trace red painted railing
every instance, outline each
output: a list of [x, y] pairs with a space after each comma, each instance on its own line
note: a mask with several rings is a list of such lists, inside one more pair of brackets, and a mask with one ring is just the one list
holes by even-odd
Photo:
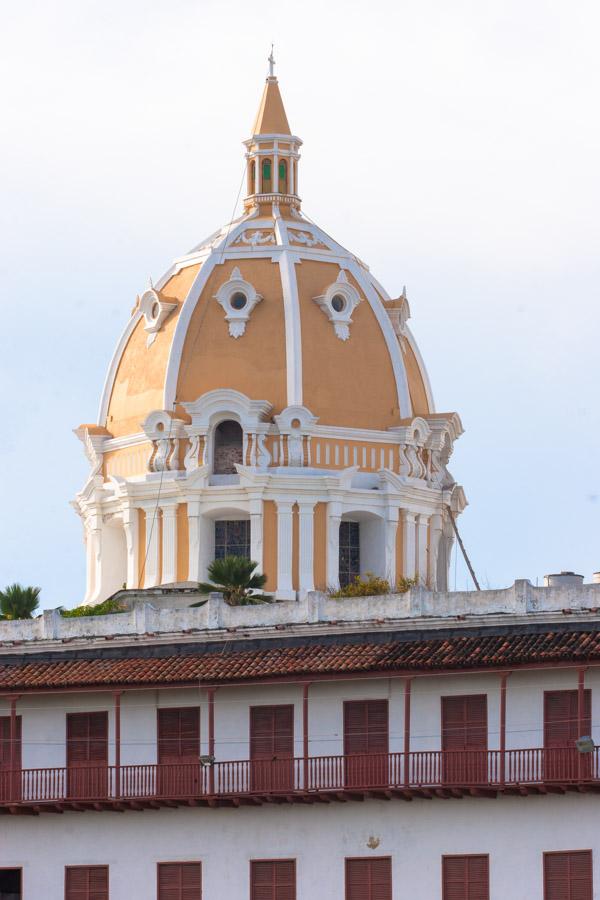
[[0, 772], [0, 805], [129, 800], [188, 800], [193, 798], [256, 795], [363, 791], [372, 789], [469, 788], [495, 788], [552, 784], [573, 785], [600, 782], [600, 746], [591, 754], [580, 754], [574, 749], [525, 749], [501, 751], [446, 752], [435, 751], [347, 756], [329, 756], [252, 761], [248, 760], [217, 762], [210, 766], [182, 764], [166, 765], [148, 764], [82, 768], [42, 768]]

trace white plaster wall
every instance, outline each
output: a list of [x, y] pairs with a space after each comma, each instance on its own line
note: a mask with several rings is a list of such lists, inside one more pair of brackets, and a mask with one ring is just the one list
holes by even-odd
[[[598, 826], [599, 799], [593, 795], [504, 798], [491, 802], [487, 799], [386, 801], [306, 806], [266, 806], [255, 809], [185, 809], [121, 813], [91, 812], [0, 819], [0, 867], [24, 866], [24, 900], [64, 900], [64, 865], [109, 864], [111, 900], [151, 900], [156, 897], [156, 862], [198, 860], [203, 864], [203, 897], [207, 900], [249, 900], [249, 860], [276, 857], [297, 859], [297, 900], [344, 900], [344, 857], [353, 856], [391, 855], [393, 868], [393, 900], [441, 900], [441, 855], [457, 853], [490, 853], [490, 900], [542, 900], [542, 853], [551, 850], [593, 849], [594, 853], [595, 885], [594, 900], [600, 900], [600, 830]], [[366, 846], [371, 835], [380, 842], [375, 851]]]

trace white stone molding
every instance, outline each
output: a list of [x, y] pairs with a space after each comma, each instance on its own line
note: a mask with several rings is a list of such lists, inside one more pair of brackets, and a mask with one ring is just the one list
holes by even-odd
[[310, 465], [310, 437], [318, 418], [311, 413], [305, 406], [294, 405], [288, 407], [278, 415], [274, 417], [274, 421], [277, 426], [280, 437], [280, 450], [279, 455], [280, 465], [284, 465], [284, 444], [287, 449], [287, 466], [300, 468], [306, 465]]
[[162, 327], [165, 321], [169, 316], [177, 307], [177, 303], [167, 302], [162, 299], [154, 288], [149, 288], [141, 296], [139, 300], [139, 308], [144, 320], [144, 328], [148, 335], [146, 341], [146, 346], [150, 347], [154, 341], [158, 332]]
[[361, 300], [360, 294], [354, 286], [350, 284], [344, 269], [340, 269], [336, 282], [329, 286], [322, 295], [313, 298], [328, 319], [333, 325], [336, 334], [339, 339], [345, 341], [349, 339], [352, 320], [352, 314]]
[[138, 587], [139, 571], [139, 514], [137, 508], [128, 505], [124, 509], [122, 515], [127, 551], [127, 579], [126, 581], [127, 589], [133, 589]]
[[295, 592], [293, 588], [292, 575], [293, 541], [293, 502], [289, 500], [276, 500], [277, 514], [277, 598], [291, 600], [295, 599]]
[[314, 591], [314, 515], [315, 501], [307, 501], [299, 500], [298, 504], [299, 514], [299, 590], [301, 599], [309, 591]]
[[410, 309], [406, 294], [406, 288], [404, 287], [402, 295], [395, 301], [389, 301], [398, 304], [392, 307], [386, 305], [385, 308], [393, 327], [394, 331], [399, 338], [406, 338], [406, 327], [407, 321], [410, 317]]
[[236, 245], [242, 244], [255, 247], [256, 246], [276, 243], [275, 235], [272, 230], [254, 229], [255, 230], [247, 229], [241, 233], [236, 242]]
[[417, 569], [416, 574], [418, 579], [421, 584], [426, 584], [428, 577], [428, 545], [429, 515], [419, 514], [417, 517], [416, 530], [416, 563]]
[[389, 582], [392, 589], [396, 582], [396, 551], [397, 535], [399, 520], [399, 509], [396, 507], [391, 507], [386, 511], [385, 524], [384, 570], [384, 576]]
[[176, 418], [168, 412], [163, 410], [158, 410], [149, 414], [141, 425], [147, 437], [152, 443], [152, 450], [148, 462], [148, 471], [155, 472], [179, 469], [179, 447], [180, 441], [185, 435], [183, 421]]
[[401, 509], [402, 525], [403, 557], [403, 574], [406, 578], [411, 579], [415, 577], [417, 573], [416, 546], [416, 514], [406, 509]]
[[327, 506], [327, 550], [326, 567], [327, 589], [339, 589], [339, 539], [341, 519], [341, 503], [337, 501], [330, 501]]
[[177, 582], [177, 509], [178, 505], [175, 501], [170, 503], [161, 503], [160, 507], [162, 515], [162, 565], [161, 584], [171, 584]]
[[90, 471], [87, 479], [92, 479], [101, 473], [103, 464], [103, 458], [104, 446], [109, 435], [93, 433], [87, 426], [83, 425], [74, 430], [74, 433], [83, 443], [85, 454], [90, 464]]
[[438, 565], [439, 551], [443, 525], [442, 514], [436, 513], [430, 517], [429, 538], [428, 571], [428, 588], [433, 591], [438, 590]]
[[263, 298], [250, 283], [244, 280], [238, 267], [234, 267], [229, 279], [221, 285], [214, 298], [222, 307], [225, 313], [225, 319], [229, 326], [229, 334], [234, 338], [240, 338], [245, 332], [246, 326], [255, 307]]

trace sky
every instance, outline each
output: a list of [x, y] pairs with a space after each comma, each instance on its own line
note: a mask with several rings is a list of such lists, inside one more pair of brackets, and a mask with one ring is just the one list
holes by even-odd
[[[458, 411], [465, 427], [450, 466], [470, 501], [458, 524], [482, 587], [505, 587], [519, 577], [542, 583], [543, 574], [570, 568], [590, 578], [600, 567], [600, 336], [599, 35], [600, 7], [595, 0], [479, 0], [307, 1], [302, 4], [199, 0], [71, 0], [0, 2], [3, 42], [0, 64], [2, 135], [0, 142], [0, 409], [5, 433], [0, 445], [0, 587], [14, 581], [42, 586], [42, 606], [77, 605], [84, 597], [85, 570], [81, 523], [69, 503], [85, 481], [88, 465], [72, 429], [82, 422], [95, 422], [105, 371], [136, 296], [173, 261], [232, 217], [244, 165], [241, 141], [248, 137], [262, 90], [271, 40], [275, 42], [277, 72], [292, 130], [304, 140], [299, 182], [305, 212], [367, 264], [393, 297], [407, 285], [412, 327], [428, 369], [438, 411]], [[473, 586], [459, 555], [452, 562], [450, 584], [460, 590]]]

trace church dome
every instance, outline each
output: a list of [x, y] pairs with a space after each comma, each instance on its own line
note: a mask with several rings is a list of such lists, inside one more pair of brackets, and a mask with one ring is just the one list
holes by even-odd
[[275, 76], [268, 77], [251, 138], [245, 142], [248, 174], [244, 214], [175, 261], [158, 283], [140, 296], [112, 361], [98, 420], [115, 437], [136, 433], [149, 413], [158, 408], [173, 410], [186, 421], [185, 404], [212, 390], [227, 388], [271, 403], [273, 416], [294, 405], [307, 407], [322, 425], [383, 430], [399, 425], [402, 420], [435, 412], [425, 368], [406, 322], [410, 311], [405, 295], [392, 300], [362, 261], [335, 241], [302, 212], [298, 188], [299, 139], [291, 134]]
[[454, 519], [467, 502], [446, 468], [455, 440], [463, 431], [457, 414], [435, 412], [425, 369], [407, 324], [409, 308], [405, 293], [391, 299], [363, 262], [329, 236], [302, 211], [298, 184], [301, 139], [291, 133], [272, 64], [252, 133], [246, 141], [247, 187], [243, 213], [176, 261], [164, 275], [139, 296], [110, 365], [97, 423], [78, 427], [92, 471], [74, 504], [82, 519], [87, 557], [86, 602], [98, 602], [125, 585], [129, 590], [207, 580], [212, 561], [234, 555], [254, 560], [267, 577], [265, 589], [281, 600], [303, 599], [312, 591], [334, 589], [372, 572], [394, 585], [413, 578], [432, 587], [445, 587]]

